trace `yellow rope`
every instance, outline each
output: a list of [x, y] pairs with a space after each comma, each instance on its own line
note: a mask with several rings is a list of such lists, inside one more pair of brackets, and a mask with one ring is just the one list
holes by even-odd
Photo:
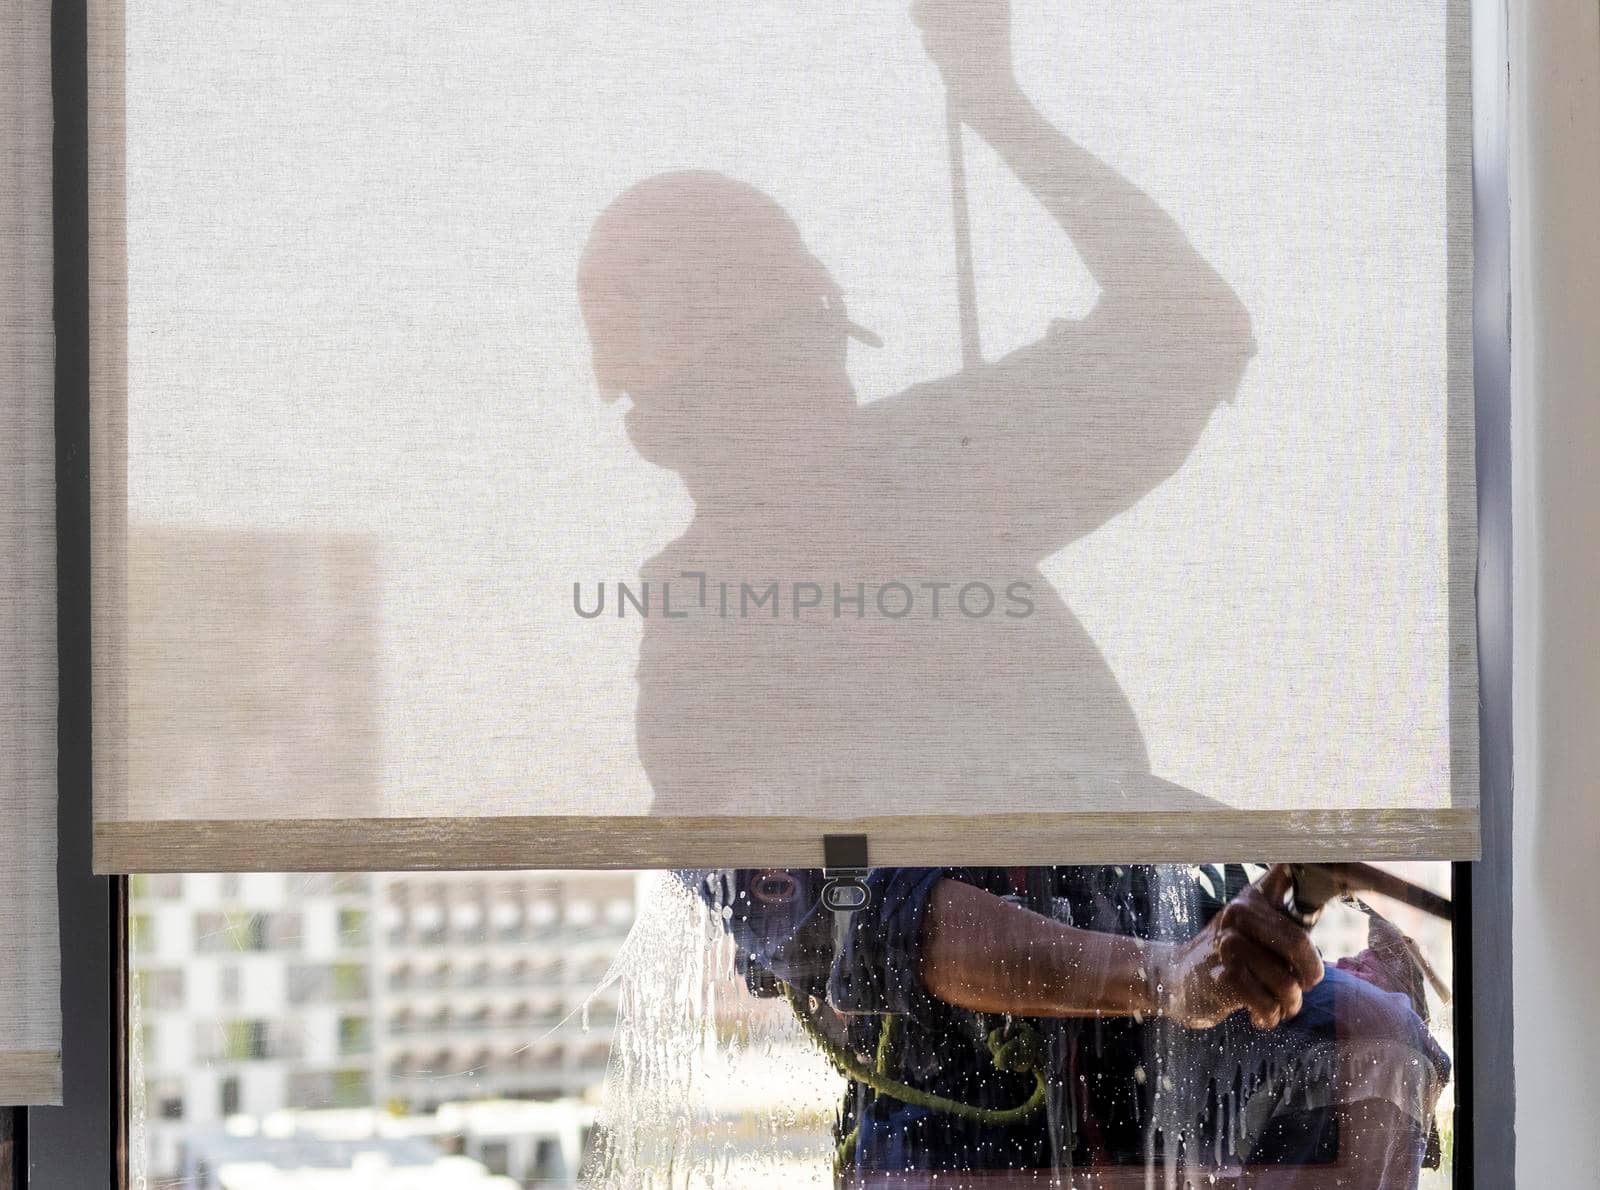
[[[883, 1015], [873, 1070], [869, 1070], [850, 1053], [825, 1034], [796, 989], [786, 983], [780, 983], [781, 990], [810, 1038], [846, 1077], [869, 1087], [877, 1094], [911, 1105], [992, 1126], [1009, 1126], [1026, 1121], [1044, 1105], [1048, 1083], [1043, 1068], [1046, 1049], [1037, 1031], [1025, 1023], [1016, 1023], [1012, 1029], [998, 1028], [989, 1031], [986, 1040], [995, 1068], [1006, 1073], [1034, 1073], [1035, 1089], [1025, 1101], [1011, 1108], [983, 1107], [936, 1095], [891, 1078], [887, 1075], [898, 1018], [894, 1013]], [[847, 1165], [860, 1133], [860, 1121], [840, 1143], [835, 1162], [840, 1169]]]

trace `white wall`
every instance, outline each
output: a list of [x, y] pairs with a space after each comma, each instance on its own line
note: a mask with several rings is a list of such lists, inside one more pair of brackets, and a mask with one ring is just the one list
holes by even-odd
[[1595, 0], [1512, 1], [1511, 7], [1511, 164], [1514, 528], [1514, 974], [1518, 1184], [1528, 1188], [1592, 1186], [1600, 1172], [1600, 890], [1596, 853], [1600, 848], [1600, 7]]

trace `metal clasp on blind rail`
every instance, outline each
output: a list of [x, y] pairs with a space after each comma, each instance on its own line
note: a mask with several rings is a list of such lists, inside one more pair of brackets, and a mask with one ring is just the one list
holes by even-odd
[[869, 907], [872, 899], [871, 891], [864, 879], [869, 869], [868, 842], [866, 835], [827, 835], [823, 837], [824, 860], [823, 873], [825, 880], [821, 893], [822, 905], [836, 915], [836, 923], [841, 926], [849, 914]]

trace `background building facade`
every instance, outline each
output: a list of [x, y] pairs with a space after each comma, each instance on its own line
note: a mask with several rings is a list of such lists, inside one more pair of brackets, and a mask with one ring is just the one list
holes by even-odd
[[131, 892], [135, 1086], [150, 1175], [174, 1176], [184, 1167], [184, 1140], [237, 1116], [260, 1118], [288, 1109], [385, 1108], [397, 1115], [430, 1114], [442, 1105], [493, 1098], [580, 1099], [595, 1094], [603, 1080], [615, 1021], [615, 995], [600, 987], [635, 914], [636, 878], [630, 872], [519, 873], [155, 875], [135, 878]]

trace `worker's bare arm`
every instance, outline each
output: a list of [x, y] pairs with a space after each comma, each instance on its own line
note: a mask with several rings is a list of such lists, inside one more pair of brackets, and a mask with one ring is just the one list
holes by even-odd
[[1321, 980], [1322, 964], [1305, 933], [1275, 907], [1272, 898], [1281, 894], [1282, 869], [1275, 869], [1260, 889], [1249, 888], [1188, 944], [1174, 945], [1077, 929], [1049, 920], [966, 883], [947, 878], [935, 886], [924, 920], [921, 951], [923, 983], [934, 997], [969, 1010], [1049, 1017], [1163, 1015], [1190, 1027], [1208, 1027], [1243, 1008], [1259, 1027], [1271, 1028], [1299, 1012], [1302, 992]]

